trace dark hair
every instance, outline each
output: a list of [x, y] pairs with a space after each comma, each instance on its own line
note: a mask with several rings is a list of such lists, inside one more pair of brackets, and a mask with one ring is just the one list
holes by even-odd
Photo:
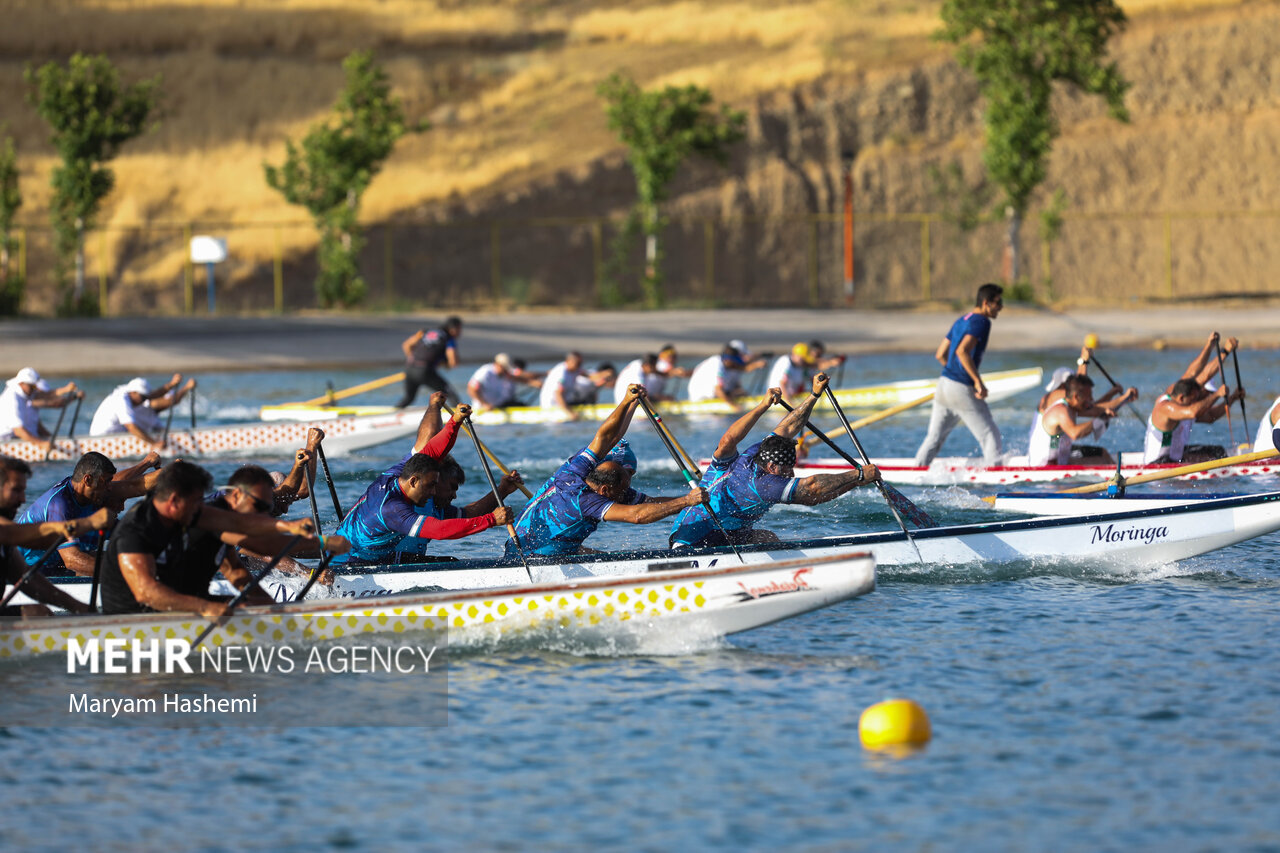
[[424, 453], [416, 453], [405, 464], [400, 474], [401, 478], [423, 477], [430, 474], [438, 474], [441, 469], [441, 463], [434, 458]]
[[813, 339], [808, 343], [809, 349], [825, 352], [825, 346], [822, 341], [817, 339]]
[[1193, 379], [1181, 379], [1173, 384], [1170, 394], [1171, 397], [1188, 396], [1193, 396], [1201, 391], [1201, 387], [1200, 383]]
[[988, 302], [992, 302], [1001, 297], [1004, 289], [999, 285], [992, 283], [987, 283], [982, 285], [978, 288], [975, 300], [975, 306], [979, 307]]
[[111, 479], [117, 472], [116, 466], [109, 458], [99, 452], [89, 452], [84, 454], [73, 469], [72, 482], [82, 482], [84, 478], [91, 475], [100, 478]]
[[460, 464], [451, 456], [447, 456], [439, 462], [439, 476], [441, 480], [456, 480], [460, 485], [465, 484], [466, 478], [465, 472]]
[[18, 474], [30, 477], [33, 472], [29, 464], [23, 460], [14, 458], [0, 456], [0, 475], [3, 475], [0, 482], [7, 483], [10, 476]]
[[448, 330], [454, 330], [461, 329], [463, 324], [461, 318], [455, 315], [456, 316], [451, 316], [446, 319], [443, 325], [443, 329]]
[[1085, 389], [1094, 387], [1094, 383], [1092, 379], [1086, 375], [1074, 374], [1066, 379], [1062, 385], [1065, 396], [1071, 396]]
[[597, 372], [611, 371], [615, 373], [617, 372], [616, 366], [609, 362], [601, 362], [596, 369]]
[[186, 497], [193, 495], [203, 495], [212, 489], [212, 478], [206, 470], [199, 466], [184, 460], [175, 460], [161, 470], [151, 490], [151, 495], [154, 500], [164, 500], [171, 496]]
[[609, 461], [601, 463], [588, 474], [585, 479], [588, 483], [605, 487], [621, 485], [625, 469], [618, 463]]
[[651, 353], [645, 355], [641, 363], [646, 367], [652, 369], [656, 368], [658, 360], [658, 355]]
[[523, 359], [515, 358], [511, 360], [511, 365], [516, 368], [523, 370], [527, 368], [527, 362]]
[[245, 465], [235, 471], [227, 481], [228, 485], [247, 490], [260, 485], [265, 485], [269, 491], [274, 492], [275, 484], [269, 472], [257, 465]]

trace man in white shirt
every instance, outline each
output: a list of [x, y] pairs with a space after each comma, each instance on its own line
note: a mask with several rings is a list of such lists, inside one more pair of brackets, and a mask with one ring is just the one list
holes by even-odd
[[153, 433], [161, 428], [158, 412], [171, 408], [196, 387], [195, 378], [189, 379], [182, 385], [182, 374], [174, 374], [171, 380], [160, 388], [153, 391], [148, 381], [141, 377], [136, 377], [127, 384], [116, 387], [97, 409], [90, 427], [90, 434], [95, 437], [128, 432], [148, 444], [157, 445], [163, 444], [159, 437], [153, 437]]
[[468, 391], [472, 399], [475, 412], [481, 412], [515, 405], [520, 402], [516, 396], [517, 385], [522, 384], [537, 388], [542, 384], [540, 380], [524, 371], [522, 362], [513, 361], [506, 353], [498, 353], [491, 363], [482, 366], [474, 372], [468, 383]]
[[735, 340], [726, 345], [719, 356], [708, 358], [695, 367], [689, 382], [689, 397], [691, 401], [722, 400], [737, 409], [738, 399], [748, 394], [741, 386], [741, 377], [743, 373], [759, 369], [767, 364], [767, 358], [753, 356], [742, 341]]
[[6, 383], [4, 391], [0, 393], [0, 440], [23, 440], [37, 443], [47, 447], [50, 434], [40, 421], [36, 403], [44, 407], [62, 407], [76, 397], [77, 390], [74, 382], [52, 391], [40, 390], [41, 378], [33, 368], [25, 367]]
[[667, 378], [674, 377], [688, 378], [692, 372], [677, 365], [677, 352], [673, 345], [667, 344], [656, 354], [648, 354], [642, 359], [635, 359], [624, 366], [615, 383], [615, 401], [619, 403], [625, 399], [627, 388], [632, 384], [639, 384], [645, 388], [648, 399], [653, 402], [665, 402], [675, 399], [666, 393]]
[[543, 379], [540, 395], [540, 406], [545, 409], [560, 409], [573, 421], [578, 417], [571, 407], [574, 403], [576, 392], [576, 380], [583, 375], [583, 360], [580, 353], [574, 351], [567, 354], [565, 360], [554, 366]]

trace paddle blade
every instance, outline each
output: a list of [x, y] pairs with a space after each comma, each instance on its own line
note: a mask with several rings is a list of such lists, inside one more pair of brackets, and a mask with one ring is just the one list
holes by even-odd
[[892, 486], [882, 483], [882, 490], [886, 498], [901, 514], [907, 518], [918, 528], [930, 528], [938, 526], [929, 514]]

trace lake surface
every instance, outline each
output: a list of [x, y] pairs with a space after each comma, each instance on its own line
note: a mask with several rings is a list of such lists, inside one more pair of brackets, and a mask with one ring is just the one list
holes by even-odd
[[[6, 849], [182, 849], [186, 850], [710, 848], [1049, 850], [1280, 850], [1280, 674], [1275, 647], [1280, 637], [1280, 540], [1271, 535], [1180, 564], [1136, 567], [1126, 573], [1040, 563], [997, 572], [896, 568], [880, 572], [878, 591], [861, 599], [725, 640], [665, 635], [635, 649], [599, 636], [567, 636], [450, 657], [448, 728], [118, 729], [0, 728]], [[264, 403], [306, 398], [373, 378], [366, 373], [202, 374], [197, 407], [203, 422], [243, 420]], [[591, 437], [595, 423], [481, 429], [487, 444], [535, 486]], [[894, 696], [915, 699], [930, 713], [935, 737], [927, 748], [904, 758], [866, 752], [858, 742], [858, 716], [869, 704]], [[892, 527], [893, 518], [868, 488], [820, 509], [778, 508], [761, 525], [793, 537]], [[1100, 352], [1110, 373], [1142, 390], [1141, 414], [1194, 355], [1189, 352]], [[1242, 360], [1252, 423], [1243, 429], [1235, 409], [1235, 441], [1251, 440], [1258, 418], [1280, 390], [1280, 353], [1248, 352]], [[345, 506], [408, 448], [392, 444], [330, 462]], [[911, 456], [927, 424], [927, 406], [859, 433], [871, 456]], [[646, 424], [637, 421], [630, 436], [642, 462], [636, 485], [651, 493], [679, 494], [682, 480]], [[995, 518], [973, 489], [921, 488], [904, 491], [944, 524]], [[936, 363], [923, 356], [857, 358], [845, 368], [845, 386], [936, 375]], [[604, 549], [665, 543], [668, 525], [603, 525], [590, 544]], [[708, 456], [730, 418], [670, 419], [671, 426], [690, 453]], [[984, 368], [1072, 365], [1077, 353], [1017, 353], [997, 333]], [[993, 406], [1009, 447], [1024, 449], [1035, 393]], [[1280, 478], [1154, 485], [1159, 492], [1254, 491], [1280, 488]], [[498, 554], [502, 535], [491, 531], [432, 551], [473, 556]], [[1126, 415], [1103, 438], [1110, 449], [1139, 449], [1143, 427]], [[481, 496], [483, 475], [468, 445], [455, 453], [469, 472], [461, 502]], [[0, 665], [0, 689], [12, 695], [32, 673], [31, 665]], [[1226, 421], [1196, 428], [1194, 441], [1229, 444]], [[963, 427], [954, 432], [943, 454], [973, 454], [977, 446]], [[69, 472], [61, 467], [37, 471], [29, 500]], [[88, 408], [117, 382], [90, 379]], [[398, 388], [369, 394], [367, 403], [395, 402]], [[305, 723], [311, 697], [298, 690], [298, 720]], [[220, 482], [239, 462], [208, 465]], [[39, 669], [55, 687], [65, 676], [52, 666]], [[757, 438], [782, 416], [767, 414]], [[472, 368], [454, 372], [460, 388]]]

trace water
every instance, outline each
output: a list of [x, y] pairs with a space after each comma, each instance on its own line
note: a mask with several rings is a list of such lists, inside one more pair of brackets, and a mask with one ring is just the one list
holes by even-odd
[[[998, 572], [908, 568], [884, 571], [873, 595], [726, 640], [671, 636], [638, 647], [600, 637], [562, 637], [451, 658], [449, 728], [133, 730], [0, 728], [6, 849], [58, 849], [91, 839], [93, 849], [306, 849], [775, 847], [1005, 850], [1280, 849], [1280, 748], [1275, 743], [1280, 692], [1275, 653], [1280, 595], [1280, 564], [1273, 535], [1178, 564], [1116, 572], [1040, 564]], [[262, 403], [315, 396], [328, 378], [340, 389], [369, 375], [289, 373], [202, 375], [198, 405], [204, 419], [234, 419]], [[935, 737], [927, 749], [902, 759], [865, 752], [856, 724], [863, 708], [891, 695], [914, 698], [930, 712]], [[537, 482], [588, 439], [594, 424], [484, 429], [493, 451]], [[869, 488], [821, 509], [779, 508], [764, 526], [798, 536], [890, 527], [893, 519]], [[1144, 417], [1155, 394], [1180, 373], [1193, 353], [1110, 352], [1104, 355], [1111, 374], [1142, 389]], [[910, 455], [923, 434], [928, 410], [901, 416], [859, 434], [871, 455]], [[939, 520], [958, 523], [997, 517], [968, 490], [931, 488], [904, 490]], [[643, 464], [636, 484], [650, 492], [677, 494], [682, 482], [657, 441], [640, 421], [631, 434]], [[331, 463], [345, 506], [404, 449], [391, 445]], [[846, 385], [934, 374], [934, 362], [921, 357], [860, 358], [847, 369]], [[1243, 364], [1255, 420], [1280, 390], [1280, 354], [1248, 352]], [[665, 539], [667, 526], [605, 525], [590, 543], [600, 548], [651, 545]], [[708, 455], [728, 418], [672, 419], [678, 437], [694, 455]], [[994, 406], [1009, 445], [1024, 449], [1033, 393]], [[986, 368], [1071, 364], [1076, 354], [991, 352]], [[1152, 485], [1167, 492], [1280, 489], [1268, 480]], [[439, 547], [450, 554], [495, 554], [501, 546], [496, 531]], [[1127, 415], [1103, 439], [1111, 449], [1140, 447], [1141, 426]], [[479, 498], [484, 478], [467, 446], [456, 454], [470, 472], [461, 500]], [[1229, 442], [1224, 421], [1196, 429], [1197, 441]], [[969, 453], [975, 444], [962, 427], [942, 452]], [[31, 498], [66, 472], [50, 469], [33, 478]], [[115, 383], [88, 382], [91, 400]], [[298, 693], [298, 717], [305, 720], [309, 696]], [[236, 462], [209, 465], [222, 478]]]

